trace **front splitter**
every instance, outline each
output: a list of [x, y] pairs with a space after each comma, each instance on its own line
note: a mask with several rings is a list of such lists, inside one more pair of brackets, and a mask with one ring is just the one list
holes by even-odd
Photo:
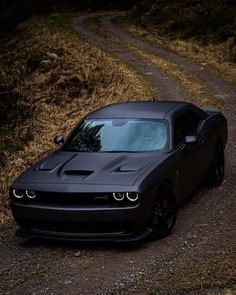
[[79, 233], [75, 233], [57, 232], [47, 231], [35, 230], [19, 228], [16, 232], [16, 236], [27, 239], [35, 239], [48, 240], [73, 241], [90, 242], [88, 241], [95, 242], [101, 242], [105, 241], [110, 242], [116, 242], [120, 243], [125, 242], [134, 242], [142, 240], [148, 237], [152, 233], [151, 229], [147, 228], [140, 233], [122, 234], [102, 234], [104, 233], [99, 234], [83, 233], [84, 234]]

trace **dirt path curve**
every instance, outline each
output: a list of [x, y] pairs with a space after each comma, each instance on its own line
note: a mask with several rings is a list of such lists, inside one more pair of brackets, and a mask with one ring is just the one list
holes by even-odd
[[134, 37], [112, 22], [112, 19], [117, 15], [108, 15], [100, 18], [101, 23], [106, 30], [111, 32], [112, 34], [116, 36], [124, 42], [128, 43], [145, 51], [149, 51], [151, 53], [156, 54], [162, 58], [172, 62], [180, 66], [191, 73], [193, 73], [209, 87], [214, 95], [224, 101], [227, 111], [233, 114], [236, 103], [235, 104], [236, 98], [235, 89], [227, 83], [222, 79], [211, 73], [203, 64], [199, 62], [195, 62], [189, 59], [183, 57], [147, 42], [145, 42], [139, 39]]
[[86, 29], [83, 25], [86, 19], [90, 17], [90, 15], [80, 17], [74, 21], [73, 26], [77, 33], [82, 37], [96, 45], [98, 47], [113, 54], [122, 60], [126, 62], [135, 68], [140, 72], [149, 77], [157, 91], [157, 96], [161, 99], [171, 99], [169, 98], [183, 100], [187, 97], [185, 93], [181, 88], [178, 82], [159, 71], [150, 63], [141, 59], [133, 53], [129, 52], [125, 49], [111, 41], [102, 37], [95, 33]]
[[[0, 294], [109, 294], [206, 294], [208, 290], [214, 294], [218, 290], [232, 289], [235, 284], [235, 275], [233, 271], [235, 267], [235, 189], [236, 141], [234, 120], [236, 111], [233, 107], [236, 92], [229, 93], [227, 83], [220, 81], [226, 86], [225, 93], [222, 89], [222, 96], [226, 98], [225, 102], [228, 116], [232, 119], [230, 125], [230, 134], [227, 152], [227, 164], [226, 177], [222, 186], [211, 190], [202, 189], [186, 204], [180, 209], [175, 230], [171, 236], [156, 242], [139, 244], [134, 247], [109, 244], [66, 244], [57, 242], [53, 243], [40, 243], [26, 242], [14, 237], [15, 226], [11, 226], [0, 234]], [[179, 94], [174, 96], [176, 100], [184, 95], [176, 82], [159, 72], [151, 65], [142, 60], [137, 60], [137, 57], [114, 44], [85, 29], [82, 25], [86, 17], [82, 17], [75, 21], [74, 27], [82, 37], [87, 38], [101, 48], [106, 49], [129, 62], [144, 74], [153, 70], [154, 75], [148, 75], [158, 89], [162, 89], [159, 95], [163, 98], [168, 97], [173, 92]], [[169, 91], [168, 96], [164, 91]], [[165, 87], [161, 88], [162, 82]], [[219, 87], [213, 83], [215, 87]]]

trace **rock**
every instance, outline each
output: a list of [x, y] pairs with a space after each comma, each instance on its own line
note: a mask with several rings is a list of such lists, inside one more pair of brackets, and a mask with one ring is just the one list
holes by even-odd
[[58, 57], [58, 55], [54, 53], [50, 52], [47, 52], [46, 55], [52, 58], [53, 58], [57, 59]]
[[82, 252], [80, 251], [77, 252], [73, 255], [76, 257], [77, 257], [81, 256]]
[[67, 285], [72, 283], [72, 281], [68, 281], [70, 280], [64, 282], [66, 286]]
[[50, 65], [51, 63], [51, 61], [49, 60], [42, 60], [40, 63], [40, 65]]

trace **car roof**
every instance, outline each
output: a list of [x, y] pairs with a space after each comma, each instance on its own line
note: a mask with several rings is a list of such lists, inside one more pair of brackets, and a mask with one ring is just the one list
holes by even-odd
[[184, 109], [188, 106], [193, 106], [191, 103], [179, 101], [130, 101], [126, 102], [118, 103], [105, 106], [87, 115], [85, 119], [99, 119], [131, 118], [164, 119], [167, 114], [171, 111], [171, 113], [175, 113], [179, 110]]

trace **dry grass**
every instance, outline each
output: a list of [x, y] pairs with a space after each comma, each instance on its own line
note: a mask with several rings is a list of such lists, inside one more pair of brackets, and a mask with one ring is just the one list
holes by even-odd
[[163, 71], [165, 73], [169, 76], [179, 81], [182, 87], [188, 94], [189, 99], [196, 103], [200, 106], [210, 106], [219, 108], [223, 111], [221, 102], [216, 100], [216, 98], [211, 92], [205, 84], [201, 81], [193, 74], [185, 70], [181, 67], [172, 62], [162, 58], [156, 54], [153, 54], [147, 51], [142, 50], [137, 47], [127, 44], [102, 27], [99, 21], [100, 15], [96, 15], [88, 18], [86, 23], [88, 28], [92, 30], [105, 38], [107, 38], [118, 44], [120, 46], [129, 50], [133, 52], [141, 58], [150, 62], [159, 70]]
[[229, 56], [231, 51], [234, 50], [233, 45], [231, 47], [231, 38], [226, 42], [218, 44], [213, 44], [203, 45], [195, 40], [190, 40], [170, 39], [167, 37], [159, 35], [154, 27], [150, 24], [146, 27], [132, 22], [119, 17], [117, 21], [125, 30], [129, 32], [133, 35], [142, 39], [150, 42], [158, 46], [163, 47], [175, 52], [180, 55], [193, 59], [193, 60], [206, 63], [211, 69], [228, 81], [236, 85], [236, 64], [229, 61]]
[[216, 98], [211, 92], [205, 84], [201, 81], [193, 74], [185, 70], [174, 63], [160, 57], [156, 54], [152, 54], [148, 52], [143, 51], [133, 46], [129, 46], [129, 49], [135, 52], [141, 58], [146, 60], [150, 62], [160, 70], [167, 74], [169, 76], [178, 81], [182, 87], [186, 92], [188, 94], [189, 100], [196, 104], [200, 106], [207, 106], [216, 107], [222, 110], [222, 103], [218, 100]]
[[[10, 219], [9, 208], [7, 197], [9, 186], [17, 175], [34, 162], [54, 149], [51, 138], [58, 133], [68, 134], [72, 127], [87, 113], [103, 105], [124, 100], [145, 97], [147, 93], [138, 76], [134, 75], [130, 68], [120, 64], [114, 59], [81, 40], [65, 26], [65, 22], [69, 17], [62, 20], [59, 14], [44, 19], [35, 18], [19, 26], [15, 35], [9, 38], [0, 52], [1, 67], [0, 72], [1, 81], [5, 89], [13, 90], [19, 95], [14, 107], [22, 106], [20, 112], [15, 113], [20, 119], [15, 121], [14, 133], [8, 145], [14, 145], [19, 138], [20, 129], [31, 135], [20, 141], [22, 147], [13, 153], [9, 148], [5, 148], [5, 165], [0, 168], [0, 225]], [[26, 118], [21, 114], [25, 110], [27, 114]], [[5, 123], [7, 127], [12, 127], [10, 123]], [[51, 55], [46, 52], [55, 53], [56, 56]]]
[[[115, 43], [120, 47], [126, 49], [130, 49], [131, 47], [132, 46], [128, 47], [128, 45], [123, 42], [117, 37], [104, 28], [101, 24], [100, 19], [104, 16], [110, 15], [110, 12], [106, 14], [104, 13], [96, 13], [96, 15], [92, 15], [85, 20], [84, 24], [87, 29], [94, 32], [103, 38], [107, 39]], [[147, 90], [146, 94], [146, 98], [148, 96], [152, 97], [156, 95], [158, 91], [154, 86], [150, 80], [145, 74], [140, 72], [131, 66], [130, 65], [129, 63], [124, 60], [119, 60], [119, 59], [116, 61], [122, 65], [124, 65], [132, 71], [139, 79]]]
[[231, 290], [227, 288], [228, 289], [222, 290], [217, 290], [209, 291], [205, 292], [205, 295], [234, 295], [236, 294], [236, 290]]

